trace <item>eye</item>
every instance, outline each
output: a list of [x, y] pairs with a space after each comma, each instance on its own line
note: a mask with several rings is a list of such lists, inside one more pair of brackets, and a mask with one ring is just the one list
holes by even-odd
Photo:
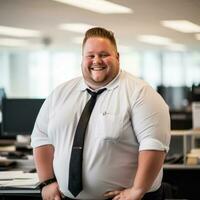
[[105, 58], [109, 56], [109, 54], [107, 53], [101, 53], [100, 56], [101, 58]]
[[87, 55], [86, 57], [91, 59], [94, 58], [94, 55], [90, 54], [92, 55]]

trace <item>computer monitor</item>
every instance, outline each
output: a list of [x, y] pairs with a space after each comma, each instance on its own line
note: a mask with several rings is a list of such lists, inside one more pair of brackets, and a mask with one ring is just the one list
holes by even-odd
[[2, 102], [2, 130], [1, 137], [4, 138], [10, 138], [15, 139], [17, 135], [30, 135], [32, 132], [36, 118], [41, 107], [44, 101], [44, 99], [26, 99], [8, 98], [4, 98]]
[[200, 84], [195, 85], [194, 83], [192, 86], [192, 101], [195, 102], [199, 102], [200, 100]]
[[0, 88], [0, 111], [2, 107], [2, 99], [5, 98], [6, 98], [6, 94], [4, 88]]
[[192, 112], [190, 111], [170, 111], [171, 126], [171, 130], [185, 130], [192, 129]]
[[187, 109], [191, 102], [191, 88], [190, 88], [186, 86], [174, 87], [170, 86], [166, 87], [166, 86], [161, 85], [157, 87], [157, 89], [158, 93], [162, 96], [168, 105], [170, 109], [171, 110], [176, 111], [180, 111], [187, 110]]

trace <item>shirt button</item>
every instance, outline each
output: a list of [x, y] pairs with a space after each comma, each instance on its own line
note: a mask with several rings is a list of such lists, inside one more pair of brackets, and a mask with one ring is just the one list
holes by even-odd
[[103, 112], [104, 117], [107, 113], [106, 110], [105, 112]]

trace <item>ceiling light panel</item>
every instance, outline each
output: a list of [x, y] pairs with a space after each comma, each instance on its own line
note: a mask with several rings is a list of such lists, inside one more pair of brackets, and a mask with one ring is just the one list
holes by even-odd
[[139, 41], [155, 45], [168, 45], [172, 43], [172, 40], [168, 38], [155, 35], [140, 35], [138, 38]]
[[59, 27], [60, 29], [79, 33], [84, 33], [89, 29], [93, 27], [95, 26], [93, 26], [88, 24], [78, 23], [69, 23], [65, 24], [60, 24]]
[[0, 35], [3, 35], [17, 37], [37, 37], [41, 35], [39, 31], [32, 30], [19, 28], [13, 27], [4, 26], [0, 26]]
[[133, 10], [127, 7], [111, 2], [103, 0], [52, 0], [54, 1], [62, 3], [71, 5], [77, 7], [89, 10], [95, 12], [103, 14], [112, 14], [116, 13], [120, 14], [127, 13], [133, 13]]
[[25, 40], [19, 39], [4, 38], [0, 38], [0, 46], [14, 47], [25, 46], [29, 45], [29, 42]]
[[185, 33], [193, 33], [200, 32], [200, 26], [189, 21], [185, 20], [167, 20], [165, 21], [161, 21], [161, 24], [166, 27], [169, 28]]

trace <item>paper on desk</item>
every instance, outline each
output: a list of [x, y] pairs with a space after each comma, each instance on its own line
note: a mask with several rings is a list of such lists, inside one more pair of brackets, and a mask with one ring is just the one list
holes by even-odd
[[15, 179], [38, 179], [38, 177], [37, 173], [24, 173], [16, 175]]
[[15, 177], [19, 177], [23, 175], [25, 173], [22, 171], [1, 171], [0, 174], [0, 180], [11, 180], [17, 178]]
[[15, 145], [2, 145], [4, 146], [0, 145], [0, 152], [7, 152], [16, 151], [16, 149]]
[[22, 171], [2, 171], [4, 172], [0, 172], [0, 180], [4, 180], [17, 179], [36, 179], [37, 177], [37, 173], [25, 173]]
[[5, 172], [0, 172], [0, 186], [3, 187], [7, 187], [24, 188], [36, 188], [39, 183], [39, 179], [38, 178], [37, 173], [25, 173], [22, 171], [3, 171]]
[[39, 180], [37, 179], [22, 179], [24, 180], [20, 179], [15, 179], [13, 180], [12, 180], [4, 184], [3, 186], [8, 187], [23, 188], [36, 188], [39, 183]]
[[7, 184], [11, 181], [9, 180], [0, 180], [0, 187], [5, 185], [6, 184]]

